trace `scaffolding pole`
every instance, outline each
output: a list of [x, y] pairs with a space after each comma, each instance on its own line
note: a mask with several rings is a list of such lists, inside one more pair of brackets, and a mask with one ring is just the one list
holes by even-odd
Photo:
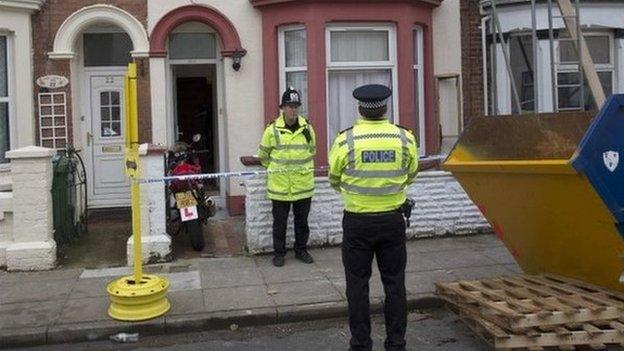
[[538, 55], [538, 43], [537, 32], [536, 9], [536, 5], [535, 0], [531, 0], [532, 18], [532, 58], [533, 62], [532, 66], [533, 76], [533, 91], [534, 95], [533, 108], [534, 114], [537, 115], [539, 108], [539, 77], [538, 70], [539, 72]]
[[[494, 31], [497, 35], [500, 41], [506, 68], [510, 81], [512, 90], [512, 94], [517, 107], [518, 111], [522, 110], [519, 97], [516, 85], [514, 80], [513, 75], [509, 61], [509, 51], [504, 39], [502, 32], [502, 29], [500, 24], [496, 7], [496, 0], [491, 0], [492, 10], [492, 19], [495, 26]], [[494, 40], [494, 55], [496, 55], [496, 40]], [[496, 81], [496, 76], [493, 76], [492, 82]], [[498, 104], [497, 100], [495, 104]]]

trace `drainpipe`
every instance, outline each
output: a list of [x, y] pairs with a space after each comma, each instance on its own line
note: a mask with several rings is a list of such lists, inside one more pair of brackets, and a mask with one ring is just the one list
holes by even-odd
[[483, 89], [484, 101], [484, 109], [485, 115], [489, 115], [488, 87], [487, 72], [487, 56], [486, 23], [491, 19], [490, 16], [486, 16], [481, 19], [481, 27], [482, 55], [483, 83], [484, 91]]

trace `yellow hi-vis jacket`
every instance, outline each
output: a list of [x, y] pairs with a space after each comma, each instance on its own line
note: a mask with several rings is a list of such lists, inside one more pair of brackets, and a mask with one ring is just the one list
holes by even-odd
[[270, 172], [267, 176], [267, 191], [269, 199], [285, 201], [294, 201], [312, 197], [314, 190], [314, 163], [313, 159], [316, 152], [316, 137], [313, 128], [304, 117], [298, 116], [299, 127], [294, 133], [286, 127], [284, 118], [282, 114], [266, 127], [261, 140], [258, 154], [262, 164]]
[[390, 123], [387, 119], [379, 120], [370, 120], [361, 118], [357, 121], [354, 126], [341, 132], [336, 138], [330, 151], [329, 158], [329, 180], [332, 187], [341, 193], [347, 211], [357, 213], [384, 212], [398, 209], [406, 200], [405, 189], [416, 178], [418, 163], [418, 152], [415, 138], [411, 131], [402, 127]]

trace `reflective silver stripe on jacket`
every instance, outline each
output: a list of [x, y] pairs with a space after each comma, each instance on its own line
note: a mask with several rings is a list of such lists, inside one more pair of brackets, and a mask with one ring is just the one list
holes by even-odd
[[408, 139], [405, 130], [401, 128], [399, 128], [400, 136], [402, 144], [402, 157], [401, 168], [406, 170], [407, 166], [407, 162], [409, 159], [409, 154]]
[[374, 187], [376, 188], [368, 187], [363, 187], [350, 184], [346, 183], [341, 183], [340, 187], [347, 191], [348, 191], [363, 195], [384, 195], [395, 194], [400, 192], [404, 189], [404, 185], [395, 185], [383, 187]]
[[279, 144], [281, 145], [276, 145], [275, 150], [306, 150], [310, 149], [310, 146], [307, 144]]
[[274, 191], [270, 189], [267, 188], [267, 192], [272, 194], [277, 195], [288, 196], [289, 194], [287, 193]]
[[304, 194], [309, 192], [313, 192], [314, 190], [314, 188], [310, 188], [312, 189], [302, 190], [304, 191], [293, 192], [291, 195], [295, 196], [296, 195]]
[[346, 138], [345, 142], [347, 143], [348, 147], [348, 162], [346, 167], [347, 169], [356, 167], [355, 166], [355, 153], [354, 140], [353, 129], [350, 129], [346, 131]]
[[273, 132], [276, 144], [276, 145], [280, 145], [281, 144], [280, 139], [280, 132], [277, 130], [276, 123], [274, 123], [272, 124], [273, 128]]
[[[354, 140], [367, 139], [400, 139], [401, 135], [400, 134], [390, 133], [368, 133], [359, 135], [353, 137]], [[341, 147], [348, 143], [347, 139], [342, 141], [338, 143], [340, 147]], [[407, 140], [408, 143], [413, 143], [412, 140], [408, 139]], [[349, 130], [345, 132], [345, 134], [347, 133], [353, 130]]]
[[271, 157], [271, 162], [278, 164], [289, 165], [304, 164], [309, 162], [313, 160], [313, 156], [311, 156], [304, 159], [279, 159]]
[[355, 177], [372, 178], [383, 178], [404, 176], [408, 173], [405, 169], [395, 170], [363, 170], [349, 169], [345, 169], [344, 173], [349, 176]]

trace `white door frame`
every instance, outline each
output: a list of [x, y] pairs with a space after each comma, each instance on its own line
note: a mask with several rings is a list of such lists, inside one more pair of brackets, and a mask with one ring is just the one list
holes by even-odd
[[[81, 78], [81, 99], [80, 103], [82, 131], [80, 138], [81, 144], [83, 145], [85, 165], [87, 176], [87, 195], [89, 208], [122, 207], [126, 207], [130, 206], [129, 193], [127, 198], [123, 197], [119, 197], [113, 200], [99, 200], [93, 201], [94, 181], [94, 177], [93, 173], [95, 165], [95, 161], [93, 155], [93, 141], [89, 141], [87, 133], [94, 135], [92, 109], [92, 100], [91, 81], [93, 77], [104, 76], [124, 76], [127, 71], [127, 67], [119, 67], [82, 67]], [[125, 111], [121, 110], [124, 115], [121, 128], [125, 130]], [[121, 99], [125, 98], [122, 92]]]
[[[223, 110], [224, 87], [223, 64], [222, 59], [218, 58], [216, 59], [200, 59], [178, 60], [167, 60], [166, 66], [167, 80], [167, 103], [168, 107], [167, 112], [167, 126], [172, 132], [168, 134], [169, 138], [168, 143], [170, 148], [174, 144], [177, 139], [176, 87], [175, 76], [173, 71], [175, 66], [188, 65], [215, 65], [215, 81], [213, 87], [216, 91], [216, 95], [213, 90], [213, 99], [216, 99], [213, 104], [214, 114], [217, 124], [217, 134], [213, 144], [218, 148], [217, 158], [218, 166], [218, 172], [225, 172], [226, 168], [225, 147], [225, 120]], [[226, 187], [227, 180], [219, 179], [219, 196], [216, 200], [221, 207], [225, 208]]]

